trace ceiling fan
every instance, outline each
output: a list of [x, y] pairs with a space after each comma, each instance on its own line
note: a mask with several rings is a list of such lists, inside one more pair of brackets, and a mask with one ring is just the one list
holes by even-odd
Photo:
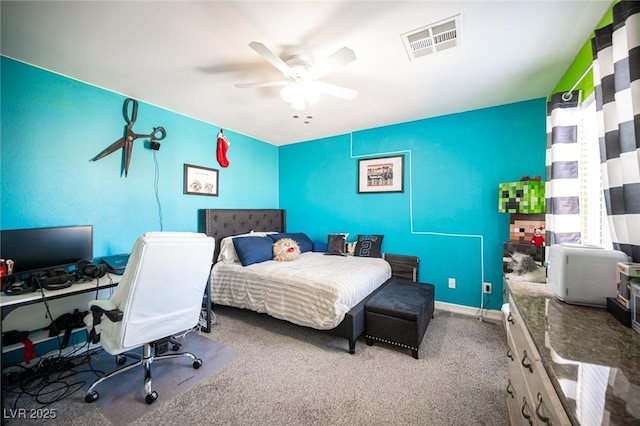
[[238, 88], [282, 87], [280, 94], [283, 100], [291, 105], [291, 109], [304, 110], [307, 104], [312, 104], [318, 101], [321, 95], [325, 94], [347, 100], [353, 100], [357, 95], [358, 91], [318, 80], [322, 77], [356, 59], [355, 53], [351, 49], [344, 47], [335, 52], [317, 64], [313, 64], [304, 55], [294, 55], [284, 60], [263, 44], [258, 42], [250, 42], [249, 46], [283, 73], [283, 80], [251, 83], [234, 84]]

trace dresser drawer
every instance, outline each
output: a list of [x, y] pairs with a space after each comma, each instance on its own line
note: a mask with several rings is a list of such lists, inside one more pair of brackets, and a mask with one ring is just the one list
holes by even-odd
[[525, 363], [530, 363], [541, 358], [531, 338], [520, 314], [512, 300], [510, 300], [510, 313], [507, 317], [507, 331], [508, 335], [511, 335], [514, 341], [514, 350], [521, 360], [525, 357]]
[[519, 312], [511, 299], [510, 302], [510, 311], [505, 322], [507, 331], [509, 380], [515, 394], [509, 406], [512, 424], [539, 425], [567, 425], [571, 424], [565, 411], [544, 367], [539, 353], [531, 338]]
[[546, 425], [550, 424], [555, 425], [572, 425], [553, 386], [547, 374], [541, 361], [535, 361], [533, 368], [533, 373], [527, 379], [529, 386], [529, 391], [535, 412], [535, 417], [539, 420], [538, 424]]
[[515, 346], [512, 334], [508, 334], [507, 340], [508, 346], [507, 354], [508, 360], [508, 372], [510, 389], [508, 388], [507, 397], [509, 413], [512, 425], [528, 425], [535, 424], [532, 398], [529, 392], [529, 386], [526, 377], [526, 371], [523, 370], [519, 356], [514, 348]]

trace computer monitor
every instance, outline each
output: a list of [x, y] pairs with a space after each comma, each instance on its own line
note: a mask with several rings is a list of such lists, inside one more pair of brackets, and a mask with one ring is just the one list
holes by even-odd
[[0, 258], [14, 260], [13, 275], [57, 268], [63, 268], [75, 264], [81, 260], [93, 261], [93, 225], [82, 225], [80, 226], [71, 226], [40, 228], [5, 230], [0, 230]]

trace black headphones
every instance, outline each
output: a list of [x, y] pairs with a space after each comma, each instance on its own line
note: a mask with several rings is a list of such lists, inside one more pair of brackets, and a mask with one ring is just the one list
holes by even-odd
[[101, 264], [97, 265], [91, 262], [85, 260], [81, 260], [76, 263], [76, 273], [80, 276], [85, 278], [89, 278], [93, 279], [100, 278], [106, 275], [107, 271], [106, 266]]
[[52, 269], [35, 273], [28, 277], [23, 281], [7, 280], [4, 285], [3, 292], [7, 295], [17, 295], [35, 291], [40, 288], [51, 290], [55, 290], [67, 288], [77, 281], [77, 275], [74, 273], [70, 273], [63, 269]]
[[40, 287], [50, 290], [64, 289], [70, 287], [77, 280], [77, 276], [75, 273], [71, 273], [63, 269], [53, 269], [34, 274], [30, 277], [32, 288], [37, 289]]
[[107, 272], [105, 265], [97, 265], [85, 260], [82, 260], [76, 263], [76, 270], [73, 272], [69, 272], [63, 269], [53, 269], [36, 273], [29, 277], [23, 281], [16, 281], [8, 277], [4, 279], [4, 284], [2, 290], [6, 295], [17, 295], [34, 291], [41, 287], [48, 290], [55, 290], [69, 287], [80, 279], [96, 279], [105, 276]]

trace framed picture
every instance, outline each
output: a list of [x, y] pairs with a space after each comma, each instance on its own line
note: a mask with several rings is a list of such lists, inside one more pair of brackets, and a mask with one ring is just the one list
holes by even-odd
[[358, 160], [358, 193], [402, 192], [403, 192], [404, 160], [404, 155], [394, 156], [365, 159]]
[[219, 183], [218, 178], [218, 170], [210, 168], [202, 167], [188, 164], [184, 164], [184, 187], [183, 192], [184, 194], [218, 196]]

